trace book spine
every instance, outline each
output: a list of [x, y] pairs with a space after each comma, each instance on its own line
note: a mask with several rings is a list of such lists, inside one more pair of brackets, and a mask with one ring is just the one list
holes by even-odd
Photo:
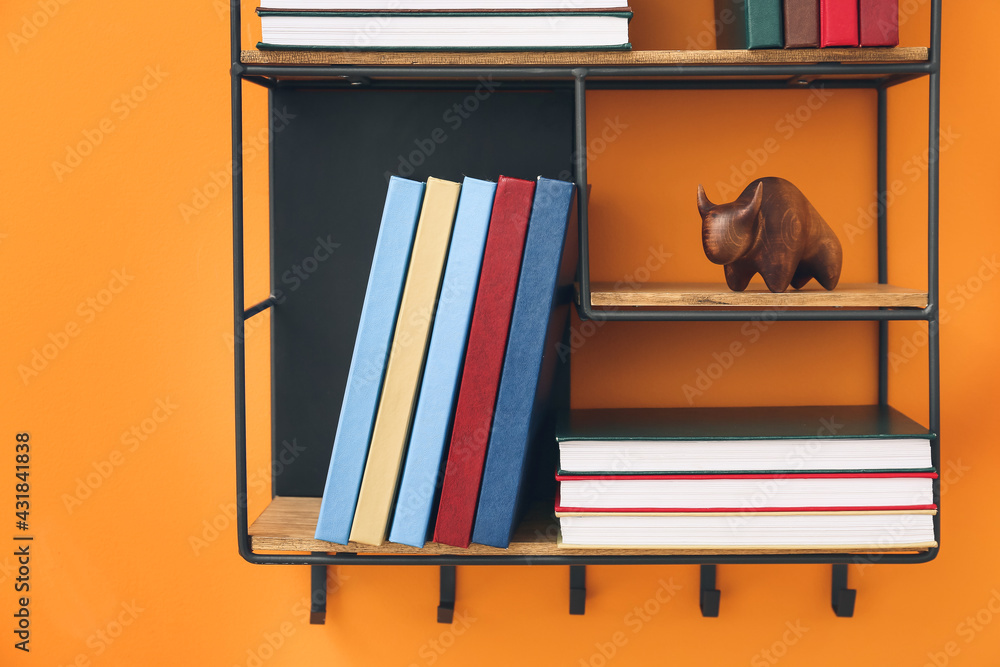
[[785, 48], [818, 48], [820, 44], [819, 0], [784, 0]]
[[434, 534], [434, 541], [466, 548], [470, 540], [501, 371], [535, 184], [524, 180], [501, 177], [497, 187], [462, 377]]
[[567, 325], [569, 303], [559, 304], [560, 277], [565, 287], [570, 287], [576, 266], [575, 255], [566, 251], [567, 229], [574, 225], [570, 214], [573, 207], [575, 187], [572, 183], [540, 178], [536, 190], [501, 379], [492, 431], [489, 444], [472, 541], [500, 548], [507, 548], [514, 529], [521, 498], [529, 447], [535, 436], [548, 404], [557, 353], [555, 347]]
[[427, 358], [389, 538], [393, 542], [422, 547], [427, 536], [432, 506], [439, 478], [442, 459], [453, 414], [462, 364], [464, 359], [473, 309], [496, 187], [494, 183], [464, 178], [456, 220], [429, 346]]
[[782, 8], [782, 0], [745, 0], [747, 9], [747, 49], [783, 48], [784, 44]]
[[859, 46], [859, 27], [858, 0], [820, 0], [821, 47], [843, 46], [854, 47]]
[[415, 239], [388, 363], [363, 478], [350, 534], [350, 541], [379, 546], [384, 540], [397, 484], [399, 470], [409, 430], [424, 362], [426, 349], [455, 214], [460, 188], [458, 183], [430, 178], [428, 182]]
[[897, 46], [899, 42], [899, 29], [898, 0], [860, 0], [860, 38], [861, 46]]
[[391, 339], [394, 331], [415, 231], [424, 193], [424, 184], [392, 176], [389, 185], [343, 400], [315, 536], [318, 539], [343, 544], [348, 542], [389, 352]]

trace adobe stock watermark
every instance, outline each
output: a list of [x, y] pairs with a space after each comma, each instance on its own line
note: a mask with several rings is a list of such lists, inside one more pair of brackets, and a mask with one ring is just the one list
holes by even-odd
[[194, 555], [198, 556], [207, 548], [216, 541], [235, 523], [240, 505], [246, 507], [249, 496], [262, 496], [270, 491], [270, 480], [281, 475], [285, 468], [298, 459], [308, 448], [298, 444], [296, 439], [292, 437], [291, 441], [285, 440], [273, 455], [270, 468], [264, 467], [247, 476], [247, 494], [234, 502], [218, 503], [218, 510], [210, 517], [203, 520], [196, 533], [190, 534], [187, 541]]
[[7, 34], [8, 41], [15, 54], [19, 53], [22, 47], [39, 34], [59, 13], [64, 6], [72, 0], [38, 0], [35, 4], [36, 8], [23, 16], [16, 32], [10, 31]]
[[386, 183], [395, 175], [406, 177], [412, 176], [418, 167], [422, 166], [436, 151], [454, 135], [448, 132], [458, 132], [465, 123], [495, 92], [502, 84], [491, 77], [479, 77], [476, 89], [460, 102], [456, 102], [442, 113], [441, 120], [443, 124], [433, 129], [424, 137], [418, 137], [413, 140], [414, 148], [408, 152], [399, 154], [395, 174], [389, 171], [383, 172]]
[[328, 568], [328, 573], [326, 590], [315, 591], [312, 597], [302, 597], [290, 609], [291, 620], [285, 620], [279, 623], [269, 631], [262, 631], [258, 640], [254, 640], [256, 645], [246, 649], [245, 658], [238, 663], [234, 663], [234, 667], [260, 667], [273, 658], [295, 635], [301, 626], [309, 624], [312, 602], [325, 602], [326, 598], [340, 590], [344, 581], [351, 578], [342, 573], [340, 568]]
[[[276, 304], [283, 304], [290, 294], [294, 293], [312, 278], [325, 262], [329, 260], [341, 244], [332, 240], [332, 233], [324, 237], [316, 237], [316, 243], [308, 254], [285, 270], [281, 272], [279, 280], [287, 289], [275, 287], [272, 295]], [[243, 336], [244, 342], [263, 325], [264, 318], [257, 316], [244, 321]], [[226, 332], [222, 334], [224, 342], [230, 351], [233, 351], [236, 338], [234, 334]]]
[[[662, 268], [674, 254], [665, 250], [663, 245], [647, 247], [647, 257], [643, 263], [614, 283], [613, 290], [618, 291], [626, 289], [638, 290], [641, 286], [649, 281], [654, 274]], [[556, 352], [561, 363], [565, 363], [571, 355], [582, 348], [608, 321], [597, 311], [592, 319], [581, 321], [578, 325], [570, 324], [567, 342], [559, 341], [556, 345]]]
[[[939, 306], [939, 320], [942, 326], [949, 324], [953, 316], [962, 311], [984, 291], [1000, 272], [1000, 261], [995, 253], [991, 256], [982, 256], [979, 266], [975, 268], [971, 274], [947, 291], [945, 298], [950, 307]], [[906, 366], [926, 348], [929, 342], [928, 332], [923, 329], [919, 329], [903, 338], [898, 348], [890, 351], [888, 357], [889, 368], [895, 372]]]
[[834, 91], [828, 90], [821, 85], [810, 87], [811, 93], [804, 102], [791, 111], [786, 113], [775, 122], [774, 127], [777, 136], [767, 137], [759, 147], [746, 149], [747, 158], [738, 164], [731, 165], [728, 180], [718, 180], [715, 186], [721, 197], [728, 201], [735, 199], [768, 162], [775, 155], [782, 149], [782, 143], [778, 140], [790, 141], [808, 122], [812, 120], [835, 95]]
[[109, 113], [102, 118], [92, 127], [81, 130], [82, 138], [65, 146], [65, 156], [62, 161], [54, 160], [51, 165], [57, 182], [61, 182], [84, 162], [106, 138], [120, 128], [120, 123], [125, 121], [140, 104], [147, 99], [150, 93], [158, 87], [169, 74], [162, 71], [161, 66], [147, 66], [140, 82], [114, 99], [110, 105]]
[[106, 286], [79, 303], [75, 311], [79, 318], [68, 320], [61, 328], [47, 334], [47, 341], [33, 348], [30, 352], [30, 360], [17, 366], [16, 370], [23, 384], [27, 387], [32, 379], [36, 378], [52, 364], [69, 345], [71, 341], [79, 336], [87, 325], [92, 324], [100, 313], [104, 312], [116, 298], [135, 279], [124, 267], [120, 270], [112, 271], [111, 277]]
[[[231, 159], [223, 166], [209, 172], [202, 185], [195, 187], [189, 200], [178, 205], [178, 213], [185, 224], [206, 210], [220, 196], [228, 192], [235, 176], [240, 176], [243, 172], [235, 168], [235, 164]], [[282, 132], [298, 116], [289, 112], [286, 107], [274, 110], [267, 127], [261, 128], [255, 133], [243, 138], [242, 147], [243, 154], [242, 163], [242, 170], [260, 155], [266, 155], [271, 136]]]
[[479, 620], [466, 610], [455, 613], [452, 625], [441, 631], [434, 637], [423, 643], [417, 650], [418, 661], [411, 661], [407, 667], [429, 667], [433, 665], [453, 647], [459, 639]]
[[[597, 135], [587, 140], [585, 156], [580, 156], [575, 147], [570, 160], [575, 164], [581, 157], [585, 158], [589, 164], [597, 161], [607, 150], [613, 144], [622, 136], [629, 126], [621, 120], [619, 116], [605, 117]], [[575, 172], [566, 168], [557, 176], [561, 180], [570, 181], [574, 180]]]
[[120, 611], [106, 623], [89, 635], [85, 641], [85, 646], [90, 651], [81, 651], [68, 663], [60, 663], [59, 667], [90, 667], [95, 663], [94, 659], [103, 656], [116, 642], [136, 621], [145, 610], [133, 599], [131, 602], [122, 602]]
[[622, 619], [623, 629], [616, 630], [604, 641], [594, 642], [594, 650], [589, 656], [579, 659], [577, 667], [605, 667], [628, 645], [631, 639], [649, 625], [677, 595], [684, 587], [674, 582], [673, 577], [667, 580], [660, 578], [656, 590], [640, 605], [634, 606]]
[[888, 210], [897, 200], [908, 192], [912, 184], [920, 180], [928, 171], [930, 156], [943, 154], [955, 145], [963, 137], [950, 126], [941, 132], [939, 144], [936, 149], [929, 147], [922, 152], [913, 155], [902, 163], [902, 171], [906, 178], [898, 178], [888, 185], [885, 193], [875, 192], [871, 203], [866, 207], [858, 207], [856, 221], [845, 226], [844, 231], [848, 241], [853, 244], [869, 230], [877, 225], [880, 206]]
[[688, 404], [694, 406], [696, 399], [704, 396], [737, 362], [746, 353], [750, 346], [758, 342], [766, 332], [770, 331], [778, 319], [776, 313], [788, 308], [775, 308], [756, 315], [742, 325], [740, 331], [742, 339], [734, 340], [721, 351], [713, 352], [709, 363], [696, 369], [694, 378], [691, 382], [683, 384], [681, 389]]
[[785, 621], [785, 628], [780, 637], [769, 646], [761, 650], [752, 656], [750, 661], [751, 667], [768, 667], [778, 664], [789, 652], [791, 648], [797, 645], [809, 630], [799, 619], [794, 622]]
[[93, 470], [75, 478], [75, 485], [72, 493], [63, 493], [60, 498], [68, 514], [72, 514], [78, 508], [109, 480], [118, 468], [124, 465], [129, 457], [140, 449], [159, 428], [162, 424], [166, 422], [180, 406], [167, 397], [155, 399], [153, 409], [147, 416], [122, 433], [120, 437], [122, 448], [113, 450], [105, 457], [91, 463]]
[[1000, 590], [994, 588], [990, 590], [991, 596], [982, 607], [972, 614], [968, 615], [956, 625], [953, 633], [956, 638], [948, 640], [939, 650], [933, 650], [926, 653], [928, 659], [921, 667], [945, 667], [961, 654], [963, 647], [970, 644], [989, 627], [1000, 613]]

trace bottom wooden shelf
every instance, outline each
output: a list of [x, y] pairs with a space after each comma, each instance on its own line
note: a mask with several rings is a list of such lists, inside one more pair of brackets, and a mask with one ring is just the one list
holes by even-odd
[[315, 539], [314, 534], [321, 502], [321, 498], [277, 496], [249, 528], [254, 551], [297, 552], [344, 552], [364, 554], [423, 556], [457, 555], [474, 556], [595, 556], [682, 555], [688, 556], [841, 553], [915, 553], [929, 550], [927, 546], [880, 548], [856, 547], [852, 548], [790, 549], [703, 549], [697, 548], [681, 549], [562, 548], [557, 545], [558, 524], [551, 507], [539, 504], [531, 508], [520, 525], [508, 549], [501, 549], [475, 544], [466, 549], [433, 543], [421, 548], [387, 542], [377, 547], [353, 543], [342, 545]]

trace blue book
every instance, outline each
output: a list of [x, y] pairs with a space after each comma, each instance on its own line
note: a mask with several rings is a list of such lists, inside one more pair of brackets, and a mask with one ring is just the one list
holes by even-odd
[[354, 516], [391, 344], [394, 332], [414, 237], [424, 194], [424, 184], [393, 176], [390, 180], [342, 405], [316, 531], [315, 538], [347, 545]]
[[567, 326], [578, 254], [575, 216], [575, 186], [571, 183], [539, 177], [529, 223], [493, 423], [490, 436], [472, 538], [472, 542], [507, 549], [518, 517], [529, 444], [534, 440], [548, 408], [557, 358], [557, 347]]
[[421, 547], [425, 544], [443, 456], [453, 417], [494, 199], [497, 184], [466, 177], [463, 183], [422, 381], [389, 538], [393, 542]]

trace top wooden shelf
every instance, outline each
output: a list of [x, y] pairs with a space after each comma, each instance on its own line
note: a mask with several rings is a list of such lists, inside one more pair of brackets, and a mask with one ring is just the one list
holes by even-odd
[[475, 67], [542, 67], [553, 66], [620, 67], [624, 66], [655, 67], [750, 65], [854, 64], [873, 65], [902, 64], [927, 64], [930, 51], [925, 47], [885, 48], [737, 50], [583, 51], [511, 51], [507, 52], [389, 51], [291, 50], [262, 51], [258, 50], [242, 50], [241, 62], [246, 65], [338, 66]]

